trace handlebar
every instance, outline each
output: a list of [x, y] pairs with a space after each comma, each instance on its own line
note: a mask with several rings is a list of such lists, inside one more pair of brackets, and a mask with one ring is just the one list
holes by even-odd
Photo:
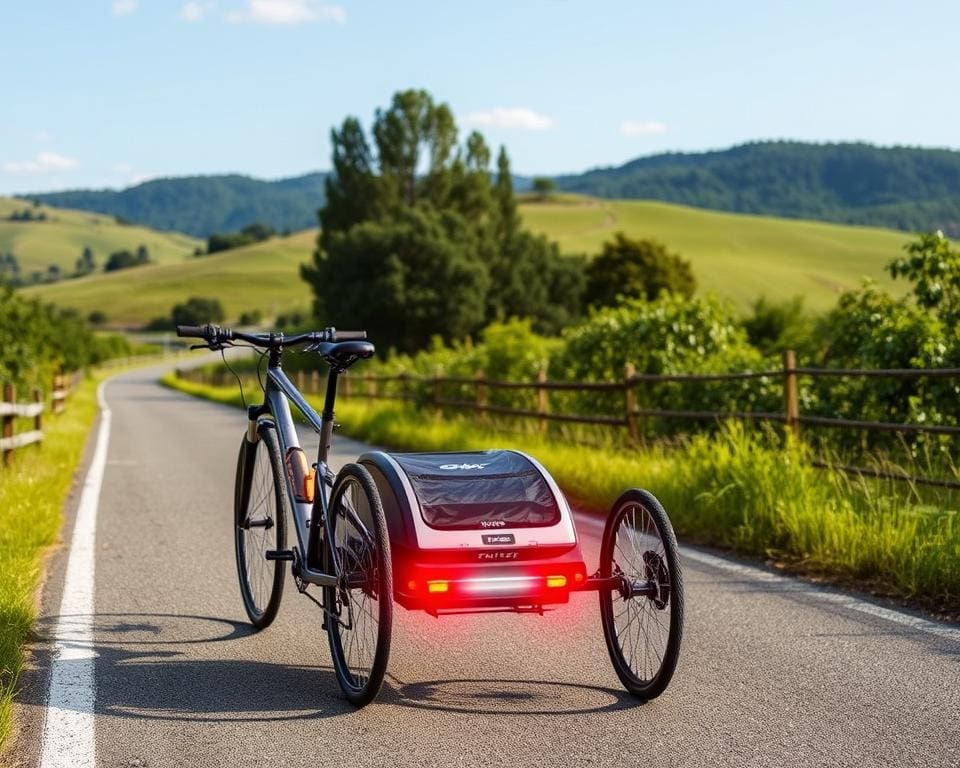
[[250, 334], [213, 325], [196, 326], [178, 325], [176, 329], [177, 336], [203, 339], [211, 347], [218, 348], [232, 341], [242, 341], [260, 347], [272, 349], [306, 343], [317, 343], [356, 340], [364, 340], [367, 336], [366, 331], [339, 331], [331, 327], [321, 330], [286, 336], [282, 333]]

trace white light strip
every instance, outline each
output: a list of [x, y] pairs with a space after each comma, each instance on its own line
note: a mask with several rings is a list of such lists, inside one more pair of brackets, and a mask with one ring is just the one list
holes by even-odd
[[473, 579], [455, 582], [468, 592], [510, 592], [515, 591], [519, 588], [526, 589], [532, 588], [537, 581], [534, 577], [524, 576], [514, 577], [493, 577], [481, 579]]

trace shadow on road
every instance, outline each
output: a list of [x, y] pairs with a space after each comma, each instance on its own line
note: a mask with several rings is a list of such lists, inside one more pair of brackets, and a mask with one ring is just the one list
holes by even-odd
[[[331, 666], [274, 663], [247, 658], [226, 658], [216, 649], [220, 644], [252, 642], [256, 634], [248, 624], [215, 617], [161, 613], [112, 613], [93, 617], [96, 659], [96, 714], [147, 720], [225, 722], [264, 722], [317, 719], [345, 715], [356, 710], [342, 698]], [[567, 682], [528, 680], [457, 679], [405, 682], [388, 673], [378, 704], [459, 714], [580, 715], [638, 707], [639, 702], [621, 690]], [[87, 648], [76, 633], [89, 620], [86, 616], [66, 617], [60, 637], [53, 637], [60, 616], [42, 618], [36, 629], [41, 645], [33, 653], [41, 669], [49, 667], [51, 641], [59, 640], [74, 650]], [[25, 690], [24, 703], [44, 707], [42, 685]], [[229, 655], [239, 655], [242, 650], [234, 645]], [[252, 655], [245, 647], [242, 655]]]
[[578, 716], [634, 708], [643, 704], [624, 691], [597, 686], [566, 682], [533, 680], [453, 679], [404, 683], [388, 673], [388, 677], [393, 684], [389, 693], [383, 696], [385, 702], [411, 708], [475, 715], [565, 715]]

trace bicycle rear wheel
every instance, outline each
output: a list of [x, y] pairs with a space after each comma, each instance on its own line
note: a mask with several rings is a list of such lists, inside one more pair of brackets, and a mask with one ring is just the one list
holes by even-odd
[[257, 425], [258, 441], [250, 444], [244, 436], [238, 459], [235, 489], [235, 552], [241, 594], [246, 612], [251, 623], [259, 630], [268, 626], [275, 618], [281, 602], [286, 563], [281, 561], [267, 561], [265, 554], [268, 550], [282, 550], [286, 548], [285, 485], [279, 447], [273, 424], [268, 421], [262, 421]]
[[648, 700], [660, 695], [671, 681], [678, 660], [683, 628], [684, 608], [682, 577], [676, 538], [666, 513], [657, 499], [647, 491], [634, 489], [624, 493], [616, 503], [605, 525], [601, 549], [600, 577], [620, 576], [622, 588], [599, 591], [602, 625], [609, 654], [615, 670], [626, 690], [638, 698]]
[[347, 464], [339, 473], [332, 489], [329, 511], [332, 541], [324, 545], [326, 573], [334, 573], [331, 550], [336, 552], [342, 568], [338, 585], [324, 589], [325, 624], [338, 683], [349, 701], [359, 707], [368, 704], [379, 692], [386, 670], [391, 642], [393, 610], [393, 589], [390, 548], [382, 503], [374, 482], [368, 471], [358, 464]]

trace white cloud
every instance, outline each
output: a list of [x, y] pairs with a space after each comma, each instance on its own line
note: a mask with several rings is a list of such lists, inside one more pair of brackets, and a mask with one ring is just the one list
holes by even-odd
[[465, 126], [474, 127], [514, 129], [533, 131], [542, 131], [551, 128], [554, 124], [554, 120], [531, 109], [521, 107], [509, 108], [498, 107], [490, 110], [471, 113], [462, 118], [460, 122]]
[[667, 127], [663, 122], [654, 121], [626, 120], [620, 124], [619, 130], [622, 135], [632, 137], [667, 133]]
[[203, 20], [204, 16], [210, 11], [214, 4], [213, 2], [197, 2], [193, 0], [184, 4], [180, 12], [180, 18], [185, 21], [195, 23]]
[[134, 13], [137, 9], [137, 0], [114, 0], [112, 7], [113, 14], [117, 16], [124, 16]]
[[33, 160], [9, 162], [3, 164], [2, 169], [5, 173], [16, 174], [42, 174], [73, 169], [78, 165], [77, 161], [73, 158], [51, 152], [39, 152]]
[[129, 174], [133, 172], [134, 168], [130, 164], [124, 163], [118, 163], [113, 166], [113, 171], [118, 174]]
[[37, 142], [42, 143], [46, 143], [50, 142], [53, 138], [53, 134], [48, 130], [40, 130], [35, 133], [34, 138]]
[[339, 5], [326, 4], [315, 0], [247, 0], [246, 7], [242, 10], [230, 12], [225, 16], [229, 23], [252, 23], [270, 25], [285, 25], [289, 26], [312, 22], [332, 22], [343, 24], [346, 20], [346, 11]]

